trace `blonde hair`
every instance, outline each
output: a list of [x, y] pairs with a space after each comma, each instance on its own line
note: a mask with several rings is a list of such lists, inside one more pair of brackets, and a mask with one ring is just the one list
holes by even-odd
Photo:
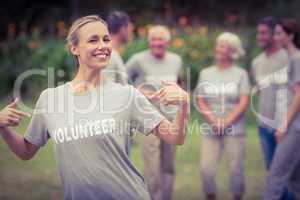
[[245, 51], [242, 45], [242, 42], [238, 35], [235, 34], [230, 32], [224, 32], [217, 37], [216, 41], [219, 42], [226, 42], [234, 51], [235, 52], [231, 55], [232, 57], [232, 59], [237, 59], [244, 55], [245, 53]]
[[73, 22], [68, 32], [67, 39], [66, 37], [67, 41], [68, 50], [70, 51], [70, 47], [78, 45], [79, 41], [79, 39], [78, 30], [83, 26], [89, 23], [94, 22], [100, 22], [107, 26], [106, 22], [100, 17], [97, 15], [89, 15], [77, 19]]
[[157, 25], [152, 27], [151, 27], [148, 32], [148, 40], [150, 40], [153, 36], [157, 34], [163, 37], [166, 41], [170, 41], [171, 39], [171, 34], [169, 30], [166, 26], [161, 25]]

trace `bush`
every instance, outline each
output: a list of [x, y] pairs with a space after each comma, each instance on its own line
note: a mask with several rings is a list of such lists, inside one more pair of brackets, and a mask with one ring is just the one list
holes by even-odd
[[[35, 68], [47, 70], [48, 68], [52, 68], [56, 71], [63, 70], [66, 74], [62, 77], [57, 77], [56, 83], [60, 81], [66, 81], [70, 79], [76, 69], [76, 64], [72, 56], [68, 54], [65, 48], [66, 41], [59, 36], [53, 37], [43, 38], [39, 36], [29, 35], [22, 35], [16, 38], [6, 40], [0, 44], [0, 54], [2, 59], [0, 61], [0, 77], [2, 86], [0, 90], [1, 97], [11, 91], [15, 80], [24, 71]], [[173, 38], [170, 44], [169, 50], [178, 53], [183, 59], [185, 70], [190, 69], [191, 87], [194, 88], [197, 82], [199, 71], [203, 68], [213, 64], [213, 56], [214, 42], [217, 35], [226, 29], [222, 28], [209, 28], [205, 26], [194, 28], [188, 26], [183, 28], [171, 28]], [[245, 27], [240, 30], [235, 30], [241, 37], [243, 41], [247, 52], [247, 56], [239, 62], [242, 67], [249, 68], [251, 59], [259, 52], [255, 46], [255, 30], [252, 28]], [[145, 35], [146, 31], [149, 26], [144, 27], [140, 27], [138, 31], [138, 36], [128, 45], [124, 49], [121, 53], [125, 61], [133, 54], [138, 52], [147, 48], [147, 41]], [[24, 82], [23, 89], [24, 94], [30, 94], [29, 89], [36, 88], [45, 88], [47, 85], [47, 80], [43, 77], [39, 77], [35, 76]]]

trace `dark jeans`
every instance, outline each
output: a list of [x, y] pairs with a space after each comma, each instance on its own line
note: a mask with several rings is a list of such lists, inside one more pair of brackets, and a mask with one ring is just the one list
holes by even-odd
[[267, 128], [263, 127], [259, 127], [259, 132], [260, 140], [262, 148], [264, 155], [265, 162], [267, 170], [269, 170], [273, 157], [276, 147], [276, 141], [275, 134], [276, 130], [272, 129], [271, 130]]
[[[270, 168], [275, 151], [277, 145], [275, 135], [276, 130], [274, 129], [270, 129], [263, 127], [260, 126], [259, 129], [260, 140], [262, 148], [264, 154], [265, 162], [267, 170]], [[287, 188], [285, 188], [281, 200], [294, 200], [293, 194], [290, 192], [289, 192]]]

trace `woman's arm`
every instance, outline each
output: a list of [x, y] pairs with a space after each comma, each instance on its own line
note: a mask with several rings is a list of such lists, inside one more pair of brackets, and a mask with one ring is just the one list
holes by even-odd
[[241, 114], [242, 114], [247, 110], [248, 104], [248, 95], [244, 94], [243, 93], [240, 97], [239, 102], [235, 107], [227, 116], [224, 120], [224, 123], [225, 127], [232, 124], [233, 123], [239, 118]]
[[7, 127], [2, 127], [0, 131], [0, 133], [3, 139], [9, 147], [20, 159], [24, 160], [28, 160], [32, 158], [35, 154], [38, 151], [39, 147], [27, 141], [23, 136], [19, 134]]
[[184, 144], [185, 138], [187, 131], [188, 122], [189, 116], [189, 105], [190, 104], [186, 103], [180, 107], [173, 122], [171, 122], [165, 119], [157, 126], [155, 131], [155, 135], [166, 142], [170, 144], [180, 145]]
[[199, 111], [200, 113], [210, 125], [214, 125], [217, 124], [218, 120], [218, 119], [213, 113], [213, 112], [209, 106], [206, 102], [204, 97], [200, 96], [198, 96], [197, 99], [198, 105], [200, 109]]
[[291, 104], [288, 106], [287, 117], [285, 121], [276, 132], [276, 136], [277, 142], [279, 142], [283, 139], [284, 135], [284, 134], [292, 121], [299, 110], [300, 104], [300, 85], [299, 83], [295, 85], [293, 89], [294, 91], [294, 95]]
[[138, 89], [147, 99], [151, 100], [153, 97], [154, 94], [155, 96], [155, 92], [150, 90], [139, 88]]
[[240, 116], [243, 113], [247, 110], [248, 102], [248, 95], [241, 95], [240, 98], [239, 102], [233, 110], [228, 114], [226, 118], [219, 118], [214, 115], [211, 109], [203, 97], [198, 97], [198, 103], [200, 110], [200, 112], [204, 117], [209, 124], [213, 126], [213, 129], [217, 132], [219, 132], [227, 127], [236, 121]]
[[164, 82], [163, 87], [155, 96], [159, 99], [161, 103], [176, 105], [179, 105], [179, 108], [176, 114], [175, 121], [171, 122], [165, 119], [157, 126], [154, 132], [156, 136], [157, 136], [166, 142], [170, 144], [181, 145], [184, 143], [187, 130], [188, 123], [189, 117], [189, 103], [190, 99], [188, 93], [179, 87], [176, 83], [168, 82]]
[[0, 112], [0, 133], [3, 139], [7, 144], [12, 151], [20, 158], [23, 160], [28, 160], [33, 157], [33, 156], [37, 151], [39, 148], [25, 140], [23, 136], [18, 134], [9, 128], [7, 127], [10, 126], [16, 126], [19, 124], [21, 117], [27, 116], [29, 117], [30, 115], [24, 112], [20, 111], [16, 109], [17, 105], [17, 98], [15, 101], [8, 105], [3, 109]]

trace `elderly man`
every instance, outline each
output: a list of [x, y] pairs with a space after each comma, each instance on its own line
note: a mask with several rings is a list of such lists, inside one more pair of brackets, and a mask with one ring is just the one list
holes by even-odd
[[[170, 105], [161, 105], [158, 100], [152, 97], [153, 94], [158, 91], [165, 82], [177, 82], [182, 66], [182, 59], [177, 54], [167, 51], [167, 49], [171, 36], [170, 31], [164, 26], [158, 25], [149, 29], [148, 36], [148, 41], [149, 49], [138, 53], [131, 57], [126, 64], [127, 71], [129, 76], [137, 88], [159, 109], [161, 113], [169, 119], [174, 120], [178, 107]], [[144, 162], [144, 175], [149, 188], [153, 200], [168, 200], [172, 198], [172, 191], [175, 174], [174, 164], [175, 158], [175, 148], [172, 146], [164, 142], [155, 136], [152, 137], [142, 138], [142, 151]]]

